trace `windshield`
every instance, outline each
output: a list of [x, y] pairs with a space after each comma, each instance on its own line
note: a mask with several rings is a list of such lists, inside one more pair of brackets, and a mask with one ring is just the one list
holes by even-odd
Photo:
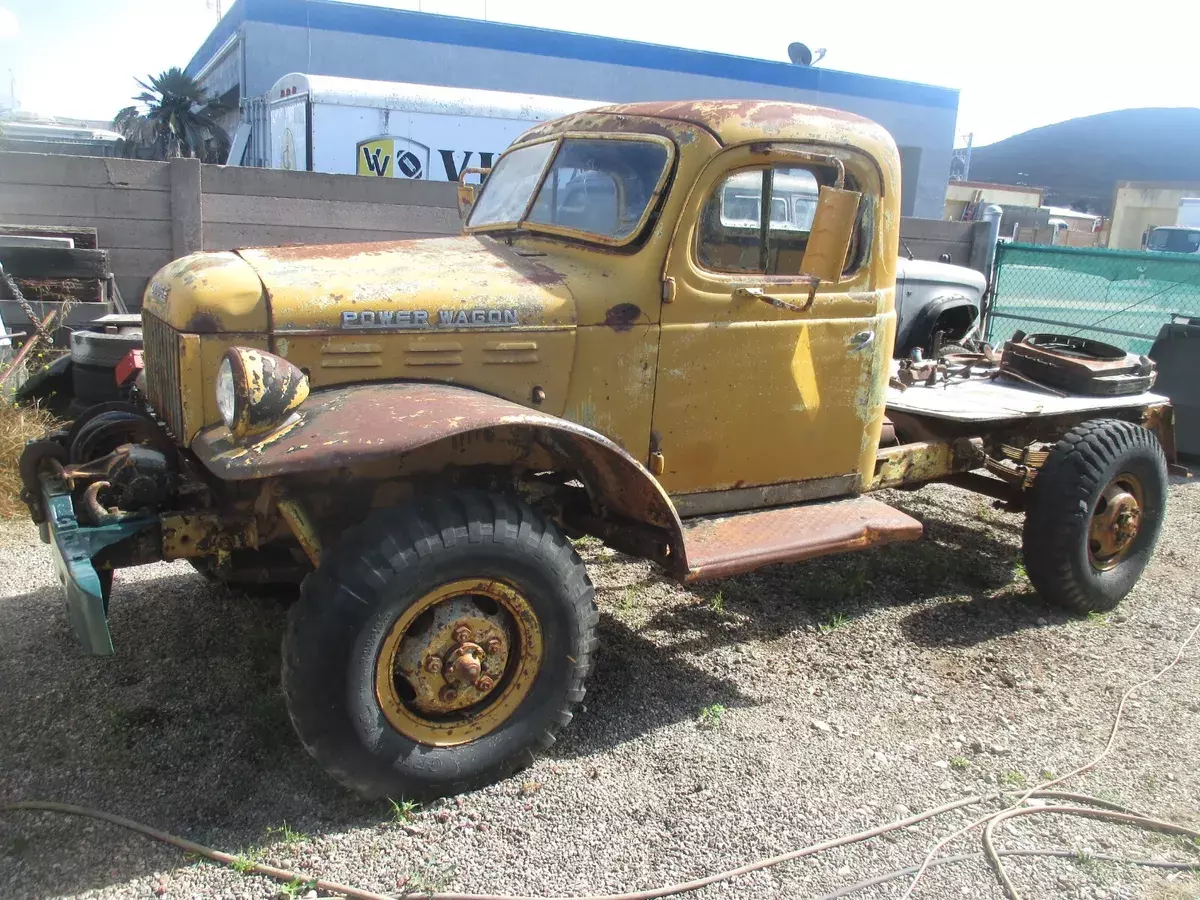
[[[490, 174], [468, 219], [468, 227], [525, 227], [533, 230], [568, 231], [619, 243], [634, 236], [665, 173], [670, 158], [666, 144], [647, 140], [566, 138], [560, 141], [548, 141], [515, 149], [502, 156]], [[530, 205], [530, 199], [536, 189], [538, 195]]]
[[1181, 253], [1195, 253], [1200, 251], [1200, 230], [1159, 228], [1151, 232], [1148, 242], [1148, 248], [1155, 251]]

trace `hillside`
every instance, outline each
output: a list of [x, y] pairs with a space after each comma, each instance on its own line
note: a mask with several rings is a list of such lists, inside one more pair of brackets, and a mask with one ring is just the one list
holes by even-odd
[[970, 180], [1047, 187], [1045, 204], [1067, 206], [1082, 201], [1089, 204], [1090, 210], [1109, 215], [1116, 181], [1200, 181], [1200, 108], [1144, 108], [1115, 111], [1071, 120], [1028, 131], [992, 144], [975, 148], [971, 158]]

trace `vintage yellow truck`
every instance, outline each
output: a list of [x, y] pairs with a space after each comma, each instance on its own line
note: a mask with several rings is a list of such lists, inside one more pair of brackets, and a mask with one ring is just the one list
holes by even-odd
[[505, 776], [551, 742], [582, 699], [597, 640], [593, 586], [571, 540], [589, 534], [687, 583], [920, 536], [922, 523], [869, 493], [945, 479], [1026, 506], [1025, 559], [1031, 581], [1048, 601], [1079, 611], [1111, 608], [1131, 589], [1150, 556], [1162, 522], [1172, 433], [1170, 404], [1153, 394], [1077, 397], [935, 364], [928, 375], [892, 371], [901, 172], [893, 139], [875, 123], [840, 112], [780, 102], [726, 101], [609, 105], [532, 128], [501, 156], [480, 189], [461, 186], [467, 216], [461, 236], [427, 240], [197, 253], [169, 264], [152, 279], [143, 301], [145, 367], [131, 400], [99, 404], [25, 450], [25, 500], [56, 556], [73, 630], [91, 653], [113, 653], [107, 613], [115, 568], [185, 558], [210, 577], [236, 583], [300, 582], [283, 643], [283, 687], [299, 739], [338, 781], [370, 797], [454, 793]]

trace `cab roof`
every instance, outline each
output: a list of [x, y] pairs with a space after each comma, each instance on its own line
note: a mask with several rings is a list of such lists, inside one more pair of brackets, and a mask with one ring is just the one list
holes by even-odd
[[695, 125], [709, 132], [722, 144], [732, 144], [762, 138], [811, 138], [814, 132], [838, 127], [883, 132], [882, 128], [869, 119], [839, 110], [794, 102], [755, 100], [692, 100], [631, 103], [600, 106], [583, 115], [621, 115], [671, 119]]
[[603, 105], [534, 126], [515, 140], [514, 145], [567, 132], [612, 132], [635, 133], [645, 131], [677, 137], [680, 131], [698, 129], [710, 135], [719, 147], [765, 141], [786, 141], [860, 147], [890, 170], [889, 178], [898, 178], [899, 158], [893, 138], [883, 127], [868, 119], [841, 110], [785, 101], [720, 99], [716, 100], [665, 101]]

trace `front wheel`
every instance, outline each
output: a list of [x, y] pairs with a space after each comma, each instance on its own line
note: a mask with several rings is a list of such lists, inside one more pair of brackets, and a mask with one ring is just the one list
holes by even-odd
[[529, 763], [536, 748], [549, 746], [580, 700], [596, 641], [594, 591], [583, 564], [561, 532], [530, 506], [509, 497], [466, 491], [418, 499], [410, 508], [378, 512], [347, 533], [304, 583], [298, 603], [291, 609], [283, 647], [283, 684], [291, 719], [304, 746], [337, 780], [367, 797], [426, 797], [450, 794], [487, 784]]
[[1075, 427], [1056, 444], [1037, 476], [1029, 496], [1023, 538], [1024, 561], [1031, 583], [1046, 600], [1075, 612], [1107, 611], [1115, 608], [1135, 584], [1152, 555], [1165, 514], [1167, 475], [1164, 454], [1154, 434], [1141, 426], [1121, 420], [1094, 420]]

